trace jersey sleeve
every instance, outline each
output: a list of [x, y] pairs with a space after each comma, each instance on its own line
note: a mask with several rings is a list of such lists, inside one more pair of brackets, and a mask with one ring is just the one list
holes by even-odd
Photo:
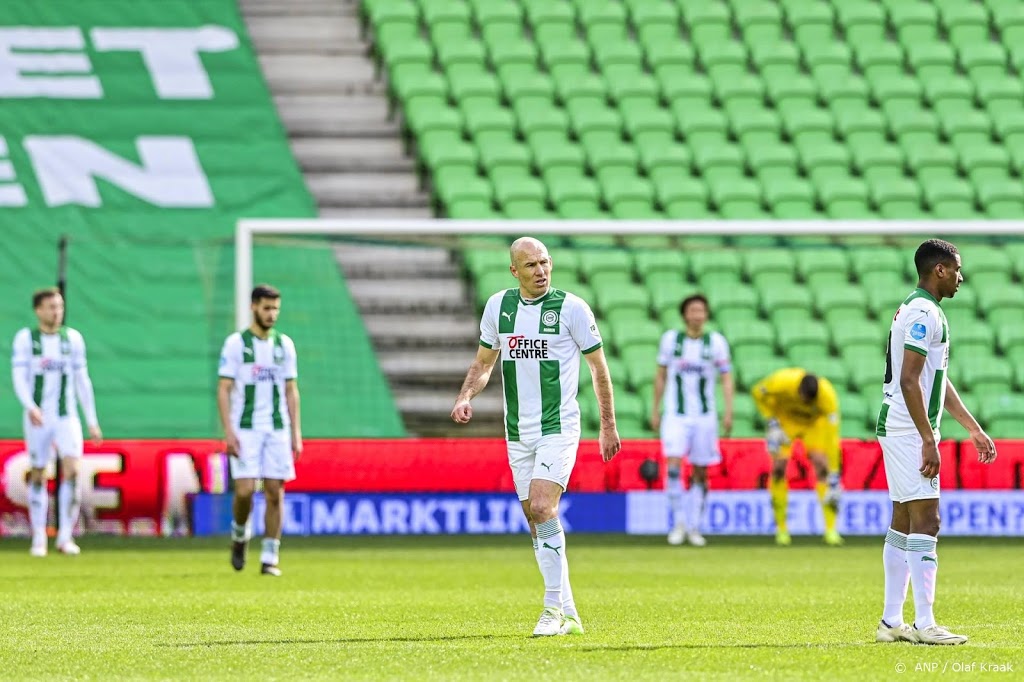
[[86, 348], [83, 335], [75, 330], [69, 330], [69, 339], [71, 347], [71, 354], [72, 370], [77, 371], [87, 369]]
[[766, 419], [770, 419], [776, 417], [777, 401], [777, 394], [781, 387], [781, 379], [778, 372], [764, 378], [755, 385], [751, 391], [755, 404], [762, 416]]
[[223, 378], [234, 379], [237, 377], [241, 361], [241, 340], [239, 334], [232, 334], [226, 339], [221, 352], [219, 363], [218, 376]]
[[572, 312], [568, 321], [570, 334], [583, 354], [588, 354], [601, 348], [603, 343], [594, 315], [588, 304], [581, 299], [575, 299], [578, 303], [571, 308]]
[[32, 356], [31, 335], [28, 329], [22, 329], [15, 335], [12, 347], [12, 368], [23, 369], [30, 365]]
[[723, 374], [731, 371], [731, 360], [730, 349], [727, 341], [723, 335], [719, 333], [712, 334], [711, 345], [712, 358], [718, 371]]
[[290, 337], [285, 335], [282, 339], [282, 344], [284, 351], [284, 362], [283, 367], [285, 380], [294, 380], [298, 378], [297, 363], [297, 354], [294, 343]]
[[935, 318], [928, 310], [920, 308], [909, 308], [904, 311], [902, 324], [904, 332], [903, 347], [927, 357], [929, 344], [936, 333], [941, 334], [941, 326]]
[[670, 364], [674, 354], [675, 342], [677, 332], [673, 330], [664, 332], [660, 340], [657, 357], [657, 364], [662, 367], [666, 367]]
[[498, 334], [497, 316], [500, 299], [498, 295], [490, 297], [486, 304], [481, 318], [480, 327], [480, 346], [490, 349], [497, 350], [500, 346], [500, 338]]

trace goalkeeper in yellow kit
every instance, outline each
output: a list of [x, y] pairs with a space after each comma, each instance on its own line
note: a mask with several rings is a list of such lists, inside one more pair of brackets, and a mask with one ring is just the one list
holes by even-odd
[[792, 542], [787, 526], [788, 482], [785, 474], [794, 440], [802, 440], [817, 477], [816, 491], [821, 502], [825, 524], [824, 541], [830, 545], [840, 545], [843, 541], [836, 528], [839, 495], [841, 491], [839, 472], [840, 463], [839, 408], [837, 394], [831, 382], [799, 368], [779, 369], [760, 381], [752, 390], [756, 405], [767, 422], [766, 438], [768, 450], [773, 459], [770, 487], [770, 491], [776, 523], [776, 542], [780, 545], [788, 545]]

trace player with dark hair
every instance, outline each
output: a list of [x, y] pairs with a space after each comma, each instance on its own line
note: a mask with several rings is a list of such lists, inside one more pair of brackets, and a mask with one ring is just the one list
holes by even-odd
[[[955, 634], [936, 624], [933, 609], [938, 565], [936, 549], [939, 526], [939, 426], [944, 408], [967, 430], [983, 464], [996, 460], [996, 447], [961, 400], [957, 390], [947, 377], [950, 336], [949, 326], [939, 301], [954, 296], [962, 281], [960, 253], [952, 243], [934, 238], [921, 244], [914, 255], [919, 279], [917, 287], [903, 302], [894, 315], [887, 344], [883, 402], [875, 430], [882, 448], [888, 488], [893, 505], [892, 518], [883, 549], [885, 606], [876, 634], [876, 642], [905, 641], [946, 645], [965, 644], [967, 636]], [[914, 586], [915, 618], [913, 629], [902, 620], [908, 582]]]
[[767, 447], [773, 459], [770, 486], [770, 491], [776, 523], [776, 543], [784, 546], [792, 543], [787, 525], [788, 485], [786, 471], [793, 442], [801, 439], [817, 475], [816, 491], [822, 506], [825, 525], [824, 541], [830, 545], [841, 545], [842, 539], [836, 528], [840, 490], [840, 424], [838, 396], [831, 382], [799, 368], [787, 368], [778, 370], [760, 381], [752, 390], [755, 403], [767, 423], [766, 435]]
[[84, 339], [77, 330], [64, 326], [64, 300], [58, 288], [46, 288], [33, 293], [32, 304], [38, 322], [35, 328], [23, 328], [14, 336], [12, 360], [12, 377], [15, 393], [24, 410], [23, 425], [26, 445], [30, 458], [29, 491], [29, 517], [32, 536], [30, 555], [43, 558], [47, 553], [47, 513], [48, 499], [45, 472], [55, 453], [60, 458], [62, 479], [58, 489], [59, 534], [55, 543], [59, 552], [76, 556], [81, 550], [72, 537], [79, 516], [81, 495], [78, 483], [78, 464], [83, 454], [83, 434], [78, 412], [79, 402], [85, 416], [90, 436], [94, 444], [102, 443], [102, 434], [97, 417], [93, 388], [88, 372]]
[[279, 557], [284, 491], [285, 484], [295, 478], [294, 461], [301, 456], [303, 446], [301, 433], [296, 351], [291, 339], [274, 328], [280, 312], [281, 296], [277, 289], [268, 285], [259, 285], [253, 289], [251, 297], [252, 323], [247, 329], [230, 335], [225, 341], [220, 360], [217, 402], [231, 464], [234, 487], [231, 564], [237, 570], [244, 568], [249, 537], [249, 518], [257, 480], [262, 479], [265, 499], [265, 533], [261, 555], [261, 573], [280, 577]]
[[[707, 467], [721, 462], [718, 439], [719, 423], [715, 395], [716, 381], [721, 378], [725, 403], [721, 429], [728, 435], [732, 428], [734, 391], [728, 342], [720, 333], [704, 330], [710, 313], [707, 298], [697, 293], [684, 299], [679, 308], [684, 325], [682, 330], [668, 330], [660, 340], [654, 383], [654, 396], [650, 421], [653, 430], [659, 432], [666, 461], [666, 494], [671, 515], [668, 543], [679, 546], [685, 540], [700, 548], [707, 543], [700, 532], [707, 491]], [[687, 457], [692, 465], [687, 510], [684, 516], [681, 459]]]

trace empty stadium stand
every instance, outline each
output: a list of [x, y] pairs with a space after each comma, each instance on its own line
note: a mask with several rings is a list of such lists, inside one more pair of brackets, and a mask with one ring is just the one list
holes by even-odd
[[[1024, 6], [1015, 0], [778, 0], [630, 0], [599, 2], [584, 0], [364, 0], [363, 18], [424, 179], [432, 185], [437, 214], [458, 218], [695, 219], [1019, 219], [1024, 217], [1024, 85]], [[828, 237], [673, 238], [624, 236], [573, 238], [553, 244], [557, 285], [591, 300], [608, 335], [613, 375], [627, 388], [617, 399], [623, 433], [644, 436], [656, 340], [661, 329], [679, 324], [676, 307], [682, 295], [699, 290], [710, 295], [715, 325], [733, 342], [738, 386], [736, 436], [755, 434], [761, 425], [745, 390], [770, 369], [800, 364], [832, 378], [843, 395], [844, 435], [872, 437], [889, 315], [915, 281], [905, 242], [893, 249], [878, 238], [846, 239], [839, 250]], [[1020, 435], [1010, 421], [1024, 417], [1013, 391], [1021, 390], [1024, 248], [1021, 244], [966, 244], [963, 254], [968, 283], [947, 308], [955, 342], [952, 376], [996, 436]], [[494, 289], [508, 286], [505, 252], [465, 251], [466, 271], [476, 288], [478, 309]], [[594, 430], [597, 409], [588, 390], [580, 393], [587, 422]], [[947, 419], [946, 435], [963, 437], [960, 427]]]

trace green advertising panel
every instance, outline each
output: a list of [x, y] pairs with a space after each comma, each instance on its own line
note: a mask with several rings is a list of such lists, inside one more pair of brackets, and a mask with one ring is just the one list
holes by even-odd
[[[58, 239], [68, 234], [68, 323], [85, 334], [102, 426], [111, 437], [215, 436], [219, 431], [214, 399], [220, 344], [232, 329], [233, 231], [240, 217], [313, 217], [316, 204], [305, 187], [233, 0], [49, 0], [39, 3], [0, 3], [0, 266], [0, 338], [8, 344], [19, 327], [33, 324], [31, 291], [55, 282]], [[255, 258], [255, 279], [278, 284], [284, 293], [280, 328], [294, 338], [299, 352], [305, 430], [308, 436], [400, 436], [403, 428], [357, 312], [329, 248], [258, 247]], [[11, 390], [0, 391], [0, 436], [20, 435], [21, 409]]]

